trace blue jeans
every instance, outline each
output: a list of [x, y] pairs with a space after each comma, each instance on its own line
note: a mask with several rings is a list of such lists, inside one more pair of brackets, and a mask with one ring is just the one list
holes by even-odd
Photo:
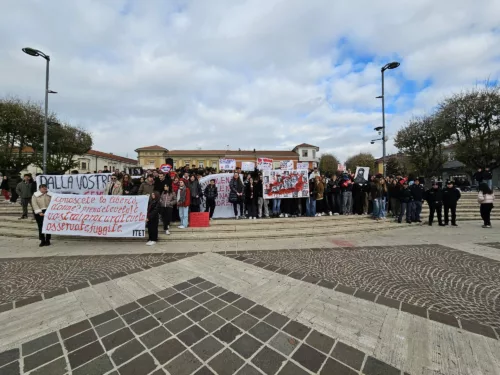
[[380, 198], [379, 201], [379, 207], [378, 218], [385, 218], [386, 216], [386, 199], [384, 198]]
[[313, 217], [316, 215], [316, 200], [314, 199], [308, 198], [307, 204], [308, 210], [308, 216]]
[[273, 214], [278, 214], [280, 213], [281, 199], [274, 199], [273, 202]]
[[482, 181], [488, 185], [489, 189], [492, 189], [493, 187], [492, 183], [492, 179], [487, 180], [484, 181]]
[[373, 209], [372, 216], [373, 218], [377, 218], [379, 217], [380, 207], [380, 200], [378, 199], [373, 199]]
[[189, 207], [179, 207], [179, 213], [181, 225], [187, 228], [188, 226], [188, 220], [189, 216], [188, 215], [189, 211]]

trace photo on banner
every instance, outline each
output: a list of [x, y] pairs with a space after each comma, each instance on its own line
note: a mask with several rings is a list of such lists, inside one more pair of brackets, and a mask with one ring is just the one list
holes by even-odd
[[289, 171], [294, 169], [294, 161], [292, 160], [283, 160], [285, 161], [280, 161], [280, 169], [283, 170], [287, 170]]
[[48, 234], [97, 237], [118, 237], [122, 238], [135, 237], [144, 237], [149, 197], [145, 196], [79, 195], [53, 194], [51, 201], [45, 213], [42, 233]]
[[364, 184], [368, 183], [369, 176], [369, 172], [370, 168], [368, 167], [356, 167], [354, 182], [360, 184]]
[[263, 195], [264, 199], [275, 199], [298, 198], [305, 198], [309, 196], [308, 170], [275, 170], [271, 171], [263, 171], [264, 189]]
[[103, 173], [99, 174], [76, 174], [54, 175], [42, 175], [36, 176], [36, 182], [38, 187], [41, 184], [45, 184], [51, 193], [66, 194], [95, 195], [103, 195], [107, 183], [111, 181], [111, 173]]
[[261, 171], [268, 170], [272, 170], [273, 168], [273, 159], [267, 158], [258, 158], [257, 161], [257, 169]]
[[242, 162], [242, 168], [241, 166], [242, 171], [246, 171], [253, 172], [255, 169], [255, 162]]
[[297, 168], [295, 169], [302, 170], [304, 169], [307, 170], [309, 169], [309, 163], [307, 162], [298, 162], [297, 164]]
[[236, 170], [236, 159], [219, 159], [219, 170], [225, 170], [223, 171], [230, 170]]

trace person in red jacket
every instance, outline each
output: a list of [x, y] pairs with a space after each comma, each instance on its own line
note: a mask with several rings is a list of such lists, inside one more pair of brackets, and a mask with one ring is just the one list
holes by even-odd
[[179, 180], [179, 188], [177, 192], [177, 204], [179, 211], [179, 213], [181, 224], [178, 228], [180, 229], [184, 229], [188, 227], [188, 220], [190, 201], [190, 190], [185, 184], [183, 180]]

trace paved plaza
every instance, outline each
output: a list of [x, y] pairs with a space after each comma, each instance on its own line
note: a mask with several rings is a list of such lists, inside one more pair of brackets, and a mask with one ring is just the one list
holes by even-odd
[[39, 249], [35, 240], [0, 237], [0, 375], [27, 374], [47, 375], [218, 374], [353, 374], [377, 375], [500, 374], [500, 231], [481, 229], [476, 222], [466, 222], [456, 229], [420, 226], [365, 234], [324, 236], [318, 238], [222, 241], [164, 242], [152, 249], [139, 243], [55, 240], [51, 247]]

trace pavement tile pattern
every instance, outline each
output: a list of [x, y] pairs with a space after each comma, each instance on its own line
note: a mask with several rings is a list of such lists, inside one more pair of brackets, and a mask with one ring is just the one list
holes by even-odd
[[459, 327], [460, 323], [455, 319], [476, 323], [473, 332], [496, 338], [492, 328], [500, 330], [500, 262], [491, 259], [438, 245], [407, 245], [401, 246], [302, 249], [298, 250], [246, 251], [233, 252], [229, 251], [222, 254], [277, 273], [332, 289], [374, 302], [454, 326]]
[[199, 253], [148, 253], [133, 255], [72, 256], [37, 257], [23, 258], [0, 258], [0, 312], [23, 306], [28, 304], [87, 287], [134, 273], [199, 254]]
[[0, 353], [0, 374], [61, 375], [69, 373], [76, 375], [102, 374], [137, 375], [244, 374], [288, 375], [315, 374], [327, 375], [338, 374], [395, 375], [402, 375], [402, 371], [376, 359], [334, 338], [325, 335], [201, 278], [197, 277], [145, 297], [22, 344], [16, 348]]

